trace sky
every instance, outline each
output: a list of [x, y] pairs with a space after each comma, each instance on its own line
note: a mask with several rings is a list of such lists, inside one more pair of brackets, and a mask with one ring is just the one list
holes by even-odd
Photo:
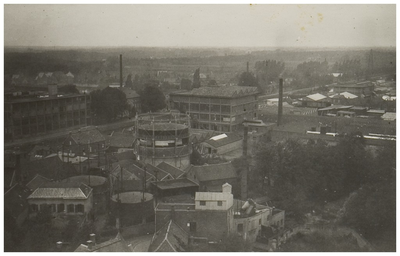
[[306, 5], [296, 4], [275, 5], [259, 4], [216, 4], [194, 5], [172, 4], [167, 5], [119, 4], [58, 5], [47, 4], [43, 5], [5, 4], [4, 9], [4, 46], [60, 46], [83, 47], [100, 46], [104, 47], [125, 46], [174, 47], [385, 47], [396, 46], [396, 5], [392, 4], [381, 5], [363, 4]]

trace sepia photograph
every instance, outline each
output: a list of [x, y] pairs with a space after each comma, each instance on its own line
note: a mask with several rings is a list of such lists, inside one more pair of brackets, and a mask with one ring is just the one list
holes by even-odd
[[20, 4], [3, 3], [4, 18], [3, 63], [3, 186], [3, 252], [185, 252], [396, 252], [396, 3], [323, 4], [242, 2], [213, 4], [161, 3]]

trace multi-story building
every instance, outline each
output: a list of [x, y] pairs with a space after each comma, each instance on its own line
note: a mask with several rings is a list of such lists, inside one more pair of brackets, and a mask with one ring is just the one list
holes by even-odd
[[55, 86], [54, 90], [49, 90], [50, 94], [44, 95], [18, 96], [5, 99], [4, 110], [4, 116], [5, 140], [11, 140], [29, 136], [34, 136], [38, 134], [42, 134], [61, 129], [88, 125], [91, 121], [89, 116], [90, 104], [90, 96], [85, 94], [78, 94], [62, 95], [58, 94]]
[[260, 93], [256, 87], [227, 86], [225, 87], [204, 87], [196, 88], [190, 91], [186, 92], [170, 93], [170, 104], [171, 108], [177, 109], [182, 112], [190, 114], [192, 121], [192, 127], [196, 128], [221, 131], [226, 132], [230, 132], [238, 130], [243, 121], [257, 119], [258, 100], [258, 96]]

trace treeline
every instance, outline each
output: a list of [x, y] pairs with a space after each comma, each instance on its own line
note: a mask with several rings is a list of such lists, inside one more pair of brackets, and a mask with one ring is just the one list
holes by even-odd
[[396, 160], [395, 153], [395, 146], [387, 146], [380, 150], [375, 157], [372, 153], [365, 148], [362, 135], [354, 133], [342, 138], [336, 146], [327, 146], [324, 141], [311, 142], [304, 144], [294, 140], [266, 144], [261, 142], [256, 157], [256, 167], [250, 178], [252, 188], [259, 192], [265, 193], [275, 202], [275, 206], [286, 210], [288, 216], [292, 215], [296, 220], [301, 221], [305, 213], [321, 210], [325, 204], [349, 196], [351, 192], [356, 192], [356, 196], [348, 205], [343, 222], [359, 230], [368, 237], [377, 236], [388, 230], [395, 231], [395, 209], [396, 204], [395, 167]]

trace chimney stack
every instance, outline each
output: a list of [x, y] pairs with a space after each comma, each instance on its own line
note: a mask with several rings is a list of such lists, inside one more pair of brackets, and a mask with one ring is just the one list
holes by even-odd
[[93, 249], [93, 242], [90, 240], [87, 241], [88, 249], [91, 250]]
[[61, 251], [63, 243], [62, 241], [58, 241], [57, 243], [56, 241], [56, 247], [58, 251]]
[[122, 89], [123, 85], [123, 81], [122, 66], [122, 54], [120, 54], [120, 86]]
[[279, 94], [278, 111], [278, 115], [277, 126], [279, 126], [281, 124], [282, 120], [283, 101], [283, 80], [281, 77], [279, 80]]
[[90, 239], [93, 243], [95, 246], [96, 242], [96, 238], [94, 233], [90, 234]]

